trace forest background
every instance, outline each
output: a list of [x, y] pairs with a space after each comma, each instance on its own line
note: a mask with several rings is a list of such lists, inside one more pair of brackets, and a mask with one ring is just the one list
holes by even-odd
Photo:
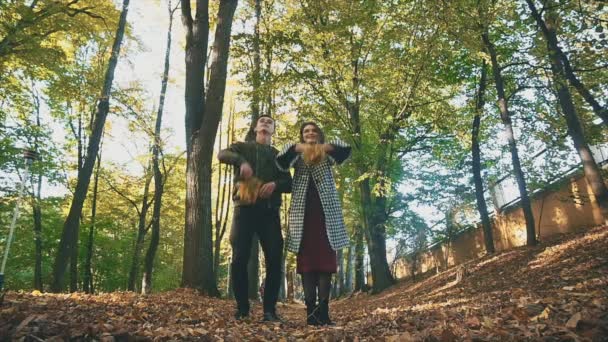
[[[361, 1], [173, 1], [7, 0], [0, 4], [0, 248], [4, 255], [21, 182], [25, 181], [25, 193], [5, 273], [7, 288], [96, 292], [127, 290], [146, 292], [193, 286], [206, 294], [228, 296], [230, 251], [227, 235], [231, 220], [230, 186], [232, 170], [217, 163], [216, 152], [230, 143], [245, 138], [258, 115], [269, 114], [277, 120], [276, 147], [296, 139], [299, 121], [319, 121], [328, 136], [341, 138], [353, 147], [352, 159], [335, 173], [352, 245], [338, 254], [340, 266], [334, 289], [335, 296], [370, 287], [379, 292], [395, 282], [393, 263], [400, 258], [412, 258], [433, 243], [451, 240], [458, 232], [479, 224], [484, 228], [486, 251], [494, 252], [488, 209], [493, 207], [489, 190], [507, 175], [513, 182], [511, 198], [519, 198], [525, 214], [529, 246], [537, 242], [527, 193], [546, 187], [571, 168], [580, 166], [604, 215], [608, 219], [608, 195], [601, 166], [592, 154], [606, 144], [608, 77], [608, 9], [602, 1], [419, 1], [415, 0]], [[282, 297], [291, 299], [299, 293], [293, 255], [286, 256]], [[25, 180], [22, 148], [39, 152]], [[257, 262], [251, 262], [251, 288], [256, 290], [263, 276]], [[288, 195], [282, 218], [285, 229]]]

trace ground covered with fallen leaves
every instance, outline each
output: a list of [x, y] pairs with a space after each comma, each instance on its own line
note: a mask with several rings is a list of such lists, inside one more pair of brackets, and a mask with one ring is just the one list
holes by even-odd
[[0, 309], [0, 340], [35, 341], [91, 340], [114, 341], [177, 340], [208, 341], [378, 341], [608, 341], [608, 227], [599, 227], [582, 233], [560, 236], [533, 248], [522, 247], [468, 262], [466, 277], [456, 283], [456, 267], [438, 274], [427, 274], [416, 282], [406, 280], [377, 295], [360, 293], [332, 302], [331, 312], [337, 325], [333, 327], [314, 328], [304, 325], [304, 306], [300, 304], [279, 304], [278, 310], [283, 319], [281, 323], [260, 323], [261, 309], [259, 305], [255, 306], [250, 320], [238, 322], [232, 318], [234, 308], [233, 301], [203, 297], [190, 290], [181, 290], [144, 296], [127, 292], [92, 295], [80, 294], [44, 294], [37, 292], [8, 292]]

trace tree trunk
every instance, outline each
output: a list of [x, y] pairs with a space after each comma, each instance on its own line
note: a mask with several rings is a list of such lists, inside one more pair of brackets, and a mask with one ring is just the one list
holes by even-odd
[[[127, 289], [129, 291], [136, 291], [135, 285], [136, 281], [139, 271], [140, 256], [143, 249], [144, 240], [146, 232], [143, 230], [138, 228], [138, 231], [135, 243], [134, 248], [131, 266], [130, 268]], [[141, 217], [139, 220], [141, 221]]]
[[34, 230], [35, 254], [34, 284], [34, 287], [36, 290], [43, 291], [42, 274], [42, 216], [40, 204], [41, 200], [40, 196], [42, 180], [42, 175], [39, 173], [37, 181], [37, 193], [33, 197], [34, 204], [33, 205]]
[[[603, 108], [581, 81], [577, 78], [571, 65], [568, 57], [559, 46], [559, 43], [556, 31], [554, 26], [543, 19], [532, 0], [526, 0], [526, 2], [531, 11], [532, 15], [546, 40], [549, 52], [553, 59], [559, 60], [561, 66], [560, 68], [561, 78], [569, 80], [569, 82], [579, 93], [592, 108], [595, 114], [602, 119], [604, 125], [608, 127], [608, 108]], [[550, 3], [546, 7], [549, 11], [554, 4]]]
[[212, 159], [214, 155], [214, 145], [218, 127], [222, 114], [223, 104], [227, 75], [227, 68], [230, 46], [232, 23], [238, 0], [222, 0], [220, 2], [211, 59], [209, 86], [205, 103], [205, 113], [202, 124], [201, 132], [199, 136], [201, 149], [201, 161], [200, 196], [202, 202], [200, 206], [202, 226], [202, 234], [201, 254], [202, 266], [199, 272], [203, 278], [201, 282], [201, 291], [206, 294], [214, 296], [219, 296], [213, 268], [213, 240], [212, 236], [213, 226], [212, 222], [211, 199]]
[[520, 197], [520, 202], [524, 215], [526, 227], [527, 243], [528, 246], [533, 246], [537, 244], [535, 229], [534, 220], [529, 197], [527, 191], [525, 177], [521, 167], [515, 138], [512, 126], [507, 100], [504, 89], [504, 82], [501, 73], [501, 68], [498, 63], [497, 56], [493, 43], [489, 40], [489, 35], [486, 29], [482, 34], [482, 39], [486, 49], [490, 55], [494, 79], [498, 95], [498, 102], [502, 121], [508, 140], [509, 149], [511, 154], [514, 174], [517, 181]]
[[[34, 277], [34, 287], [36, 290], [43, 291], [42, 274], [42, 221], [41, 204], [42, 173], [41, 170], [38, 174], [36, 185], [32, 184], [32, 204], [34, 227], [35, 260]], [[37, 129], [41, 129], [40, 112], [40, 97], [37, 92], [33, 80], [32, 82], [32, 89], [33, 101], [35, 109], [36, 119], [36, 125]], [[34, 135], [34, 151], [38, 150], [39, 143], [37, 135]], [[29, 179], [33, 181], [34, 177]]]
[[149, 195], [149, 191], [152, 178], [150, 174], [150, 164], [146, 169], [146, 177], [142, 199], [141, 211], [139, 212], [138, 225], [138, 229], [133, 254], [132, 262], [129, 274], [127, 290], [130, 291], [136, 291], [136, 281], [138, 277], [140, 265], [140, 259], [143, 248], [145, 236], [149, 228], [146, 223], [147, 214], [150, 206]]
[[79, 229], [82, 209], [85, 200], [98, 151], [99, 145], [105, 122], [109, 109], [109, 99], [115, 70], [126, 25], [126, 18], [128, 11], [129, 0], [123, 0], [123, 6], [116, 34], [108, 67], [106, 71], [104, 84], [98, 104], [91, 135], [87, 149], [87, 153], [82, 172], [78, 178], [73, 200], [67, 217], [65, 221], [61, 238], [53, 269], [53, 282], [51, 288], [52, 291], [57, 292], [61, 291], [63, 287], [63, 282], [66, 269], [69, 262], [69, 258], [76, 246], [77, 233]]
[[[246, 141], [254, 141], [256, 136], [254, 129], [260, 114], [260, 72], [261, 68], [260, 47], [260, 31], [259, 31], [261, 16], [261, 0], [255, 0], [255, 19], [253, 39], [253, 49], [252, 53], [253, 57], [252, 84], [252, 95], [250, 108], [251, 112], [251, 120], [249, 129], [246, 136]], [[258, 299], [259, 269], [259, 245], [257, 236], [255, 236], [251, 251], [251, 256], [248, 265], [249, 287], [249, 293], [250, 299]]]
[[[86, 134], [83, 128], [82, 111], [80, 111], [78, 120], [77, 147], [78, 162], [77, 165], [77, 176], [79, 179], [82, 175], [82, 170], [85, 159], [85, 157], [83, 154], [83, 147], [86, 143]], [[71, 252], [69, 264], [70, 264], [70, 292], [77, 292], [77, 284], [78, 270], [77, 266], [78, 262], [78, 246], [79, 234], [80, 232], [78, 228], [75, 233], [75, 245]], [[82, 212], [79, 218], [80, 222], [82, 222]]]
[[186, 31], [185, 61], [186, 69], [185, 98], [185, 107], [186, 111], [185, 124], [187, 153], [185, 226], [184, 233], [184, 250], [182, 280], [182, 287], [200, 288], [202, 284], [201, 272], [202, 268], [202, 259], [200, 253], [202, 246], [202, 229], [201, 212], [202, 204], [200, 195], [201, 167], [201, 152], [199, 135], [205, 108], [205, 88], [204, 90], [206, 57], [209, 27], [208, 0], [196, 0], [196, 15], [193, 19], [191, 9], [190, 0], [181, 0], [182, 22]]
[[227, 292], [227, 298], [232, 299], [234, 299], [234, 292], [231, 278], [232, 276], [230, 269], [232, 268], [228, 267]]
[[[553, 78], [557, 92], [559, 102], [568, 127], [568, 132], [573, 141], [574, 146], [580, 157], [586, 179], [590, 186], [603, 215], [606, 224], [608, 224], [608, 190], [602, 176], [601, 170], [594, 159], [587, 142], [573, 102], [571, 94], [567, 84], [562, 61], [559, 57], [559, 54], [549, 42], [547, 45]], [[548, 35], [555, 38], [556, 34], [555, 20], [556, 20], [554, 11], [548, 11], [545, 22]]]
[[[216, 199], [215, 212], [215, 229], [214, 252], [214, 271], [216, 278], [216, 283], [219, 283], [219, 274], [218, 272], [221, 260], [221, 244], [226, 231], [229, 211], [231, 201], [230, 197], [231, 189], [231, 184], [230, 180], [232, 176], [231, 172], [232, 168], [228, 165], [222, 165], [222, 163], [218, 163], [218, 178]], [[233, 110], [231, 110], [228, 119], [228, 127], [226, 137], [226, 146], [230, 146], [231, 142], [231, 128], [233, 120]], [[218, 148], [222, 151], [222, 141], [221, 134], [218, 135], [220, 139]]]
[[478, 92], [472, 131], [472, 169], [475, 187], [475, 191], [477, 204], [477, 208], [481, 218], [484, 235], [484, 240], [486, 251], [489, 254], [495, 253], [495, 249], [493, 241], [493, 235], [491, 223], [490, 221], [484, 196], [484, 191], [483, 182], [481, 174], [481, 156], [479, 142], [479, 134], [481, 118], [485, 101], [484, 97], [485, 95], [486, 80], [487, 70], [485, 61], [484, 61], [481, 68], [481, 75]]
[[260, 94], [261, 72], [261, 63], [260, 40], [261, 5], [261, 0], [255, 0], [255, 21], [253, 39], [253, 49], [252, 53], [253, 57], [252, 84], [251, 115], [251, 124], [246, 136], [246, 141], [254, 141], [256, 135], [254, 130], [257, 120], [260, 115]]
[[352, 292], [353, 274], [353, 261], [352, 263], [353, 255], [353, 246], [351, 245], [348, 249], [347, 253], [346, 262], [346, 272], [343, 295], [344, 294], [350, 293]]
[[164, 190], [164, 182], [160, 167], [161, 137], [162, 120], [169, 73], [173, 18], [177, 7], [173, 8], [171, 0], [168, 1], [169, 24], [167, 32], [167, 40], [165, 56], [163, 74], [161, 81], [161, 90], [159, 100], [159, 105], [155, 125], [154, 140], [152, 154], [152, 163], [154, 183], [154, 193], [151, 235], [149, 246], [145, 256], [141, 290], [143, 294], [150, 294], [152, 287], [152, 276], [154, 261], [160, 240], [160, 219], [162, 204], [162, 198]]
[[97, 160], [97, 164], [94, 178], [93, 193], [91, 208], [91, 220], [88, 235], [87, 247], [83, 279], [83, 291], [90, 294], [94, 293], [93, 279], [92, 274], [92, 263], [94, 239], [96, 220], [96, 212], [100, 167], [103, 139], [100, 145], [100, 149]]
[[[78, 272], [79, 242], [80, 228], [75, 231], [74, 241], [74, 245], [71, 252], [69, 265], [70, 269], [69, 276], [70, 274], [69, 289], [71, 293], [78, 291]], [[82, 220], [82, 217], [79, 219]]]
[[293, 270], [291, 266], [286, 267], [286, 280], [287, 284], [286, 295], [286, 300], [289, 302], [293, 302], [295, 298], [294, 297], [295, 293], [294, 292], [294, 283]]
[[373, 283], [373, 292], [377, 293], [387, 288], [395, 283], [390, 270], [386, 256], [386, 245], [385, 218], [383, 197], [377, 198], [374, 204], [372, 201], [372, 197], [369, 178], [360, 182], [361, 200], [366, 219], [367, 231], [366, 235]]
[[364, 246], [363, 227], [359, 226], [356, 226], [355, 239], [355, 278], [354, 291], [361, 291], [365, 289], [365, 284], [364, 261]]
[[337, 251], [337, 264], [338, 268], [337, 271], [337, 275], [334, 280], [333, 285], [333, 290], [332, 297], [337, 298], [343, 295], [344, 272], [344, 266], [343, 250], [341, 249]]

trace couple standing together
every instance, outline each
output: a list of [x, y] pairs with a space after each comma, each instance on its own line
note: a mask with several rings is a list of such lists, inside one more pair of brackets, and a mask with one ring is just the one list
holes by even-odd
[[[238, 321], [249, 317], [248, 280], [247, 268], [254, 233], [258, 235], [265, 257], [266, 275], [263, 300], [263, 320], [268, 321], [280, 321], [275, 309], [280, 287], [283, 246], [280, 219], [281, 194], [292, 192], [287, 243], [287, 249], [297, 254], [297, 271], [302, 277], [307, 315], [307, 325], [331, 325], [328, 303], [331, 285], [331, 275], [337, 271], [336, 251], [349, 245], [348, 239], [331, 166], [342, 163], [350, 154], [351, 148], [339, 140], [325, 143], [323, 132], [315, 122], [307, 122], [301, 125], [299, 133], [299, 143], [288, 144], [280, 152], [271, 145], [271, 138], [275, 130], [275, 122], [272, 117], [264, 115], [258, 118], [255, 128], [256, 138], [254, 142], [237, 142], [218, 154], [219, 161], [234, 166], [235, 188], [233, 194], [235, 207], [230, 238], [233, 253], [231, 267], [231, 279], [237, 306], [235, 317]], [[289, 171], [290, 167], [295, 169], [293, 180]]]

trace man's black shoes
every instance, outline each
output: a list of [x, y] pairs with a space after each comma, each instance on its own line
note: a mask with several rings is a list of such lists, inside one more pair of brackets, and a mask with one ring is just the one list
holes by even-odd
[[247, 311], [237, 310], [234, 316], [237, 321], [239, 321], [244, 320], [249, 318], [249, 312]]
[[264, 312], [263, 317], [263, 321], [268, 322], [281, 322], [281, 320], [276, 313], [277, 312]]

